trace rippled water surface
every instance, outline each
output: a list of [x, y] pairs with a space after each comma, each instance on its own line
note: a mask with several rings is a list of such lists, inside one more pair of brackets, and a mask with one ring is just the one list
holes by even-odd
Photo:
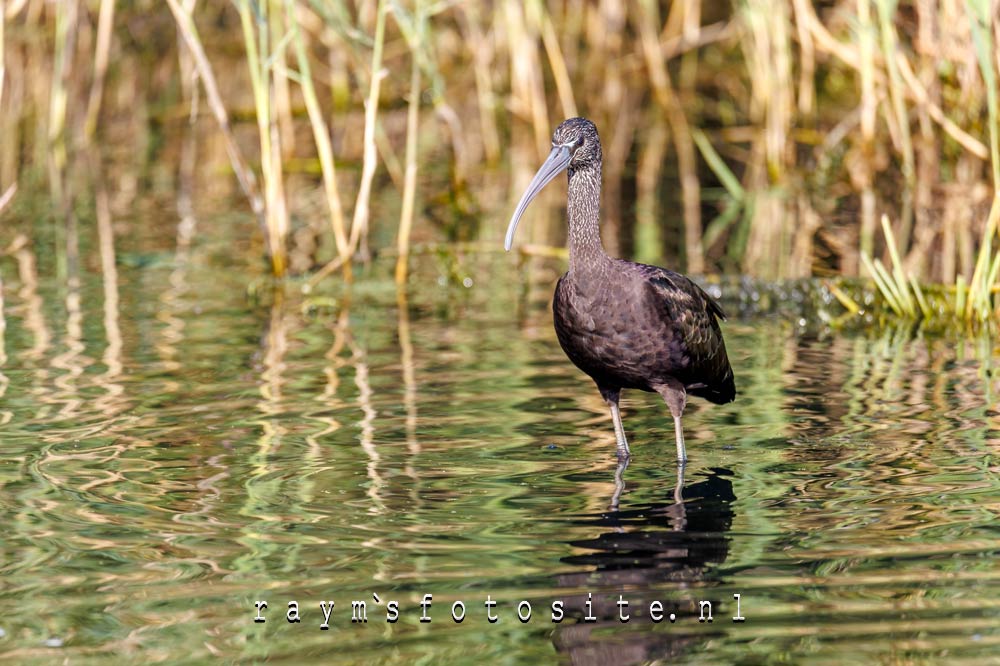
[[[1000, 434], [994, 342], [925, 339], [905, 332], [827, 333], [776, 318], [732, 319], [724, 326], [740, 393], [736, 403], [719, 407], [693, 399], [685, 419], [690, 461], [679, 486], [670, 415], [657, 396], [626, 392], [622, 410], [635, 455], [627, 469], [617, 468], [610, 419], [592, 383], [568, 363], [556, 343], [546, 302], [555, 273], [518, 266], [507, 257], [423, 258], [408, 293], [400, 297], [389, 280], [390, 265], [376, 263], [348, 297], [330, 290], [308, 298], [253, 286], [221, 247], [120, 259], [114, 276], [93, 260], [50, 272], [22, 251], [0, 259], [4, 321], [0, 391], [0, 508], [3, 512], [0, 657], [18, 663], [264, 662], [423, 663], [967, 663], [1000, 663]], [[366, 601], [367, 623], [352, 623], [352, 600]], [[698, 622], [703, 600], [712, 603], [713, 622]], [[298, 602], [300, 622], [285, 619], [290, 601]], [[320, 603], [334, 601], [327, 631]], [[420, 621], [425, 594], [433, 595], [425, 623]], [[657, 624], [649, 616], [655, 601], [665, 617]], [[253, 622], [262, 599], [266, 623]], [[398, 622], [385, 621], [396, 601]], [[551, 621], [556, 601], [565, 619]]]

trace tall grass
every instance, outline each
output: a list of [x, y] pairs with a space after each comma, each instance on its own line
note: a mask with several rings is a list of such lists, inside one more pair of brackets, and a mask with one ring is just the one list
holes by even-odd
[[387, 6], [386, 0], [377, 0], [374, 36], [369, 74], [369, 90], [365, 104], [362, 172], [354, 209], [350, 237], [350, 247], [354, 249], [367, 240], [370, 217], [370, 203], [372, 183], [377, 167], [377, 159], [375, 143], [375, 134], [377, 125], [381, 85], [388, 72], [383, 67], [383, 53], [385, 37]]
[[56, 5], [54, 48], [54, 69], [51, 80], [48, 113], [48, 140], [50, 160], [50, 173], [55, 174], [51, 179], [51, 184], [57, 199], [62, 198], [62, 174], [67, 162], [67, 141], [66, 130], [69, 99], [69, 84], [72, 73], [77, 36], [76, 25], [78, 18], [79, 0], [67, 0]]
[[970, 11], [970, 23], [977, 59], [986, 88], [987, 105], [989, 122], [990, 149], [994, 194], [989, 216], [985, 228], [974, 271], [970, 280], [966, 305], [962, 313], [968, 319], [986, 320], [995, 313], [992, 304], [994, 286], [998, 285], [998, 273], [1000, 269], [1000, 251], [993, 253], [994, 242], [997, 235], [1000, 216], [1000, 130], [1000, 110], [998, 106], [996, 64], [996, 51], [994, 42], [995, 28], [991, 4], [985, 0], [967, 0], [966, 4]]
[[[97, 36], [93, 61], [93, 79], [86, 108], [84, 127], [84, 134], [87, 138], [92, 137], [95, 133], [104, 90], [104, 84], [109, 63], [115, 4], [114, 0], [100, 0]], [[2, 39], [0, 39], [0, 50], [2, 50]]]
[[257, 122], [261, 167], [264, 185], [265, 225], [273, 275], [281, 277], [285, 274], [287, 263], [286, 237], [288, 230], [288, 214], [285, 193], [280, 135], [278, 131], [275, 91], [275, 69], [273, 65], [277, 54], [284, 46], [281, 33], [271, 34], [277, 23], [269, 19], [277, 3], [267, 0], [251, 3], [251, 0], [240, 0], [237, 4], [243, 36]]
[[411, 53], [409, 99], [407, 109], [405, 162], [405, 176], [397, 241], [398, 254], [395, 274], [396, 284], [404, 284], [407, 276], [410, 239], [413, 222], [416, 193], [417, 159], [421, 81], [420, 61], [427, 37], [428, 16], [424, 0], [416, 0], [416, 5], [412, 16], [408, 16], [398, 4], [393, 8], [398, 21], [405, 26], [404, 30]]
[[336, 243], [337, 255], [346, 270], [345, 278], [350, 276], [349, 247], [342, 204], [337, 184], [335, 160], [328, 126], [316, 91], [304, 37], [296, 13], [296, 4], [291, 0], [285, 0], [286, 18], [295, 52], [298, 71], [297, 79], [300, 84], [322, 170], [324, 193], [329, 212], [331, 229]]
[[5, 188], [7, 189], [0, 194], [0, 212], [1, 214], [13, 198], [17, 190], [17, 185], [16, 182]]
[[209, 106], [221, 132], [229, 161], [254, 213], [263, 216], [264, 204], [259, 192], [256, 177], [247, 164], [242, 151], [233, 133], [226, 107], [222, 99], [213, 69], [203, 48], [201, 39], [188, 7], [181, 6], [177, 0], [167, 0], [167, 4], [173, 15], [179, 34], [194, 60], [200, 80], [206, 92]]
[[[547, 153], [550, 133], [562, 117], [580, 113], [597, 121], [605, 144], [606, 245], [694, 273], [733, 270], [768, 277], [872, 274], [903, 316], [926, 316], [916, 292], [942, 284], [954, 301], [949, 316], [977, 322], [996, 314], [1000, 161], [998, 142], [997, 18], [988, 0], [838, 0], [818, 6], [805, 0], [741, 0], [725, 5], [700, 1], [612, 3], [571, 0], [498, 0], [493, 4], [390, 0], [251, 0], [123, 4], [104, 0], [0, 0], [0, 163], [28, 171], [41, 155], [59, 171], [72, 164], [74, 147], [121, 137], [130, 99], [139, 94], [149, 108], [164, 108], [172, 81], [188, 76], [159, 53], [152, 59], [131, 32], [144, 22], [172, 21], [197, 72], [228, 164], [260, 220], [274, 274], [285, 273], [298, 218], [316, 214], [303, 183], [311, 180], [329, 223], [328, 238], [303, 265], [323, 266], [308, 282], [318, 281], [382, 248], [397, 253], [397, 279], [403, 281], [412, 244], [445, 238], [498, 237], [516, 183]], [[554, 243], [564, 234], [562, 216], [551, 216], [551, 229], [532, 231]], [[155, 119], [170, 135], [176, 113], [168, 105]], [[218, 167], [218, 155], [205, 147], [205, 174]], [[24, 150], [42, 136], [50, 151]]]

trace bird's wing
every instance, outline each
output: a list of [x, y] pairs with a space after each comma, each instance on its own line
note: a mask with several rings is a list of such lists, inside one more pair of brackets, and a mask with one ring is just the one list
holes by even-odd
[[735, 382], [718, 319], [725, 319], [724, 311], [715, 300], [687, 277], [664, 269], [650, 267], [644, 271], [653, 302], [659, 306], [659, 315], [670, 328], [673, 339], [671, 353], [681, 359], [682, 370], [674, 377], [684, 383], [688, 392], [719, 404], [731, 402], [736, 396]]
[[683, 275], [654, 267], [649, 268], [656, 268], [646, 277], [653, 294], [654, 301], [659, 304], [665, 317], [671, 324], [677, 336], [683, 341], [686, 353], [697, 363], [720, 357], [725, 358], [724, 342], [718, 320], [725, 320], [725, 315], [720, 305], [696, 284]]

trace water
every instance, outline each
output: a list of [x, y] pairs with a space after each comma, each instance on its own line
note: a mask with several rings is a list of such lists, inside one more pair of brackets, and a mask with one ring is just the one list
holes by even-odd
[[[670, 415], [656, 396], [627, 391], [622, 409], [635, 456], [626, 470], [617, 467], [610, 419], [593, 385], [566, 361], [556, 343], [546, 302], [552, 286], [550, 269], [519, 270], [509, 257], [422, 258], [405, 301], [391, 287], [389, 262], [377, 263], [348, 298], [331, 289], [307, 299], [256, 283], [248, 295], [246, 269], [209, 238], [177, 253], [121, 258], [112, 277], [90, 255], [66, 272], [2, 259], [4, 331], [0, 386], [0, 508], [5, 518], [0, 596], [0, 658], [17, 663], [197, 663], [201, 662], [476, 663], [1000, 663], [1000, 412], [995, 405], [997, 346], [986, 340], [927, 339], [901, 331], [834, 333], [771, 317], [732, 320], [724, 326], [740, 392], [737, 402], [719, 408], [694, 399], [685, 418], [690, 463], [679, 487]], [[354, 600], [366, 602], [367, 623], [351, 623]], [[298, 603], [300, 622], [285, 620], [291, 601]], [[711, 603], [712, 622], [699, 622], [704, 600]], [[327, 631], [320, 602], [334, 602]], [[563, 622], [552, 622], [553, 603], [561, 602]], [[423, 624], [421, 599], [433, 595]], [[253, 621], [263, 599], [265, 623]], [[385, 621], [396, 601], [398, 622]], [[656, 601], [664, 619], [649, 618]]]

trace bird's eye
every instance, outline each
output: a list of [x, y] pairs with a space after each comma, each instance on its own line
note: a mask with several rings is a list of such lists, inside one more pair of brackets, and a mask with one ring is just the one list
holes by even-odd
[[578, 149], [583, 146], [584, 141], [584, 137], [580, 136], [574, 140], [573, 145], [574, 150]]

